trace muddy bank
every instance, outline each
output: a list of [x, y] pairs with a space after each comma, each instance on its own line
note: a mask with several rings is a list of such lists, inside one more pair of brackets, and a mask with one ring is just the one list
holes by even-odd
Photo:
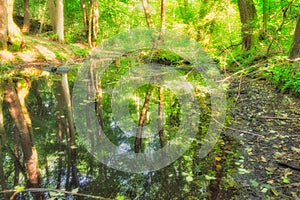
[[255, 200], [260, 199], [300, 199], [300, 108], [300, 100], [290, 95], [279, 93], [273, 85], [263, 80], [256, 81], [242, 77], [244, 78], [232, 81], [229, 93], [229, 97], [234, 98], [231, 111], [232, 119], [231, 123], [226, 131], [226, 134], [233, 136], [239, 141], [239, 148], [241, 152], [240, 160], [235, 163], [239, 166], [239, 172], [236, 178], [238, 185], [236, 199], [251, 199]]

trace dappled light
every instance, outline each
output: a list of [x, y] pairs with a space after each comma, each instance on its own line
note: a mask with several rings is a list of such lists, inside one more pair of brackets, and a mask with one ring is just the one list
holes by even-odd
[[65, 200], [97, 199], [108, 200], [232, 200], [236, 199], [247, 200], [293, 200], [300, 199], [300, 70], [299, 66], [300, 52], [300, 18], [298, 1], [278, 0], [218, 0], [214, 1], [200, 0], [161, 1], [91, 0], [87, 1], [57, 0], [0, 0], [0, 200]]

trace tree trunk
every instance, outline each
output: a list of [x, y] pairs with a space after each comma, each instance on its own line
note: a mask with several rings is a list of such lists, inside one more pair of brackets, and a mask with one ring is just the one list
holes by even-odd
[[60, 43], [64, 43], [64, 9], [63, 0], [57, 0], [56, 4], [57, 8], [57, 30], [58, 40]]
[[[28, 173], [28, 187], [40, 188], [41, 184], [38, 162], [38, 156], [37, 151], [34, 144], [33, 137], [30, 133], [29, 128], [24, 115], [22, 111], [22, 107], [15, 88], [11, 82], [5, 92], [5, 100], [8, 104], [9, 111], [12, 118], [15, 124], [19, 131], [20, 135], [20, 140]], [[37, 193], [33, 193], [34, 199], [41, 199], [43, 194]], [[20, 97], [23, 98], [25, 97]]]
[[163, 91], [164, 91], [163, 87], [159, 87], [159, 97], [158, 114], [159, 118], [158, 119], [158, 130], [160, 143], [160, 147], [163, 148], [164, 146], [164, 136], [163, 119]]
[[7, 11], [8, 31], [8, 35], [7, 39], [9, 43], [13, 45], [18, 46], [21, 48], [23, 48], [25, 45], [25, 41], [20, 29], [15, 23], [13, 19], [13, 12], [14, 4], [14, 0], [7, 0], [7, 8], [6, 6]]
[[7, 13], [5, 8], [7, 8], [7, 0], [0, 0], [0, 49], [2, 49], [6, 50], [7, 48], [7, 32], [8, 24], [7, 17]]
[[30, 25], [30, 15], [29, 4], [29, 0], [24, 0], [24, 21], [23, 23], [22, 32], [27, 33], [29, 33]]
[[6, 135], [4, 127], [4, 117], [2, 109], [3, 99], [3, 95], [4, 95], [2, 91], [0, 91], [0, 176], [1, 188], [3, 192], [5, 190], [7, 186], [6, 181], [6, 177], [4, 172], [3, 159], [5, 157], [2, 151], [2, 147], [5, 146], [6, 139]]
[[149, 107], [150, 99], [152, 91], [152, 89], [149, 89], [145, 97], [144, 103], [139, 119], [137, 131], [135, 140], [135, 144], [134, 149], [135, 147], [135, 153], [143, 152], [144, 151], [143, 144], [143, 140], [142, 136], [144, 123], [146, 120], [147, 112]]
[[300, 16], [299, 19], [298, 19], [294, 35], [294, 39], [293, 44], [290, 51], [289, 58], [291, 59], [295, 59], [299, 60], [300, 56]]
[[58, 145], [58, 153], [59, 151], [58, 165], [57, 184], [56, 189], [60, 189], [61, 187], [62, 176], [63, 168], [63, 161], [61, 153], [63, 152], [63, 135], [66, 135], [66, 122], [64, 116], [64, 112], [63, 105], [64, 101], [62, 88], [61, 83], [58, 83], [57, 86], [57, 90], [55, 95], [57, 103], [57, 113], [58, 131], [57, 135]]
[[87, 9], [85, 0], [80, 0], [82, 11], [83, 18], [84, 28], [84, 32], [86, 37], [88, 37], [88, 28], [87, 13]]
[[256, 15], [256, 11], [253, 0], [238, 0], [238, 4], [240, 16], [240, 18], [242, 25], [242, 48], [244, 51], [248, 51], [251, 49], [253, 42], [253, 32], [255, 21]]
[[142, 3], [146, 19], [148, 27], [151, 28], [152, 28], [152, 21], [150, 11], [148, 0], [142, 0]]
[[68, 137], [68, 141], [70, 144], [70, 159], [72, 170], [72, 184], [76, 187], [78, 187], [79, 183], [79, 181], [77, 175], [76, 159], [77, 155], [76, 151], [75, 132], [75, 127], [73, 118], [71, 102], [71, 98], [69, 90], [68, 80], [67, 78], [67, 74], [62, 74], [62, 78], [61, 82], [63, 93], [64, 98], [66, 103], [67, 108], [68, 126], [69, 132]]
[[161, 0], [161, 33], [164, 34], [166, 27], [166, 0]]
[[99, 16], [98, 5], [98, 0], [89, 0], [89, 12], [88, 29], [88, 41], [89, 45], [91, 48], [96, 46], [96, 42], [98, 31], [98, 20]]
[[49, 15], [50, 21], [54, 32], [56, 32], [57, 28], [57, 19], [56, 8], [54, 0], [48, 0], [47, 3], [48, 1]]

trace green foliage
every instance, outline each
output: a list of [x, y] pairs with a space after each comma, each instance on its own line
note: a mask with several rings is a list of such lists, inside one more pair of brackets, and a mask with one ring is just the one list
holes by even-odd
[[81, 48], [80, 46], [72, 44], [70, 44], [69, 48], [70, 48], [76, 57], [80, 57], [80, 58], [88, 56], [89, 52], [89, 49], [85, 48]]
[[277, 59], [275, 63], [278, 64], [282, 64], [280, 65], [271, 65], [267, 71], [268, 73], [266, 74], [267, 78], [277, 84], [281, 90], [282, 91], [291, 91], [300, 94], [300, 71], [298, 65], [293, 64], [295, 63], [290, 63], [279, 58], [280, 59]]

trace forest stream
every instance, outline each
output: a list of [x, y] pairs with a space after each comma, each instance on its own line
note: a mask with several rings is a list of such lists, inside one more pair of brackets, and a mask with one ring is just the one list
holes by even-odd
[[[98, 161], [87, 151], [85, 141], [90, 139], [76, 136], [76, 141], [71, 142], [71, 130], [67, 129], [68, 123], [64, 118], [68, 118], [68, 108], [63, 104], [64, 83], [60, 74], [56, 73], [28, 83], [31, 87], [26, 102], [29, 109], [35, 141], [39, 155], [42, 183], [43, 196], [47, 199], [170, 199], [211, 199], [215, 200], [228, 199], [296, 199], [300, 196], [299, 189], [300, 151], [299, 147], [300, 131], [299, 121], [300, 115], [300, 100], [290, 95], [280, 93], [273, 85], [264, 80], [257, 80], [241, 76], [230, 79], [227, 99], [228, 103], [227, 118], [218, 142], [207, 156], [201, 159], [197, 156], [201, 143], [202, 133], [206, 129], [209, 118], [209, 108], [202, 107], [204, 113], [200, 115], [199, 132], [187, 151], [175, 161], [162, 169], [140, 173], [129, 173], [110, 168]], [[111, 95], [104, 90], [119, 78], [103, 75], [102, 84], [103, 95], [102, 99], [103, 115], [97, 119], [108, 125], [104, 130], [109, 133], [110, 140], [119, 145], [121, 149], [128, 151], [137, 147], [132, 145], [133, 139], [116, 126], [110, 107]], [[164, 91], [164, 105], [170, 120], [166, 119], [164, 129], [166, 138], [172, 138], [172, 131], [178, 130], [178, 125], [181, 113], [177, 98], [171, 91]], [[22, 163], [17, 164], [9, 158], [10, 153], [4, 151], [6, 158], [4, 162], [4, 170], [8, 177], [7, 184], [17, 183], [22, 186], [14, 186], [21, 188], [16, 194], [16, 199], [31, 199], [30, 193], [25, 191], [22, 185], [23, 180]], [[147, 100], [144, 91], [152, 91], [154, 97], [161, 92], [154, 87], [142, 86], [134, 92], [142, 102]], [[158, 149], [162, 141], [159, 137], [152, 141], [147, 141], [143, 146]], [[131, 116], [135, 119], [139, 114], [134, 110], [140, 110], [142, 105], [136, 101], [131, 103]], [[16, 131], [12, 120], [7, 120], [5, 126], [7, 133], [12, 133]], [[113, 66], [107, 73], [114, 74], [114, 70], [120, 70], [118, 66]], [[7, 139], [11, 144], [18, 139], [8, 135]], [[4, 112], [5, 118], [10, 118], [4, 103]], [[157, 103], [158, 99], [148, 103], [151, 107]], [[6, 199], [9, 195], [4, 193], [1, 199]], [[197, 74], [190, 73], [195, 80]], [[200, 102], [206, 102], [205, 98], [200, 98]], [[95, 137], [92, 144], [97, 147]], [[57, 67], [56, 71], [66, 70]], [[74, 84], [70, 80], [70, 88]], [[168, 144], [168, 139], [165, 139], [164, 143]], [[89, 119], [89, 124], [94, 121]]]

